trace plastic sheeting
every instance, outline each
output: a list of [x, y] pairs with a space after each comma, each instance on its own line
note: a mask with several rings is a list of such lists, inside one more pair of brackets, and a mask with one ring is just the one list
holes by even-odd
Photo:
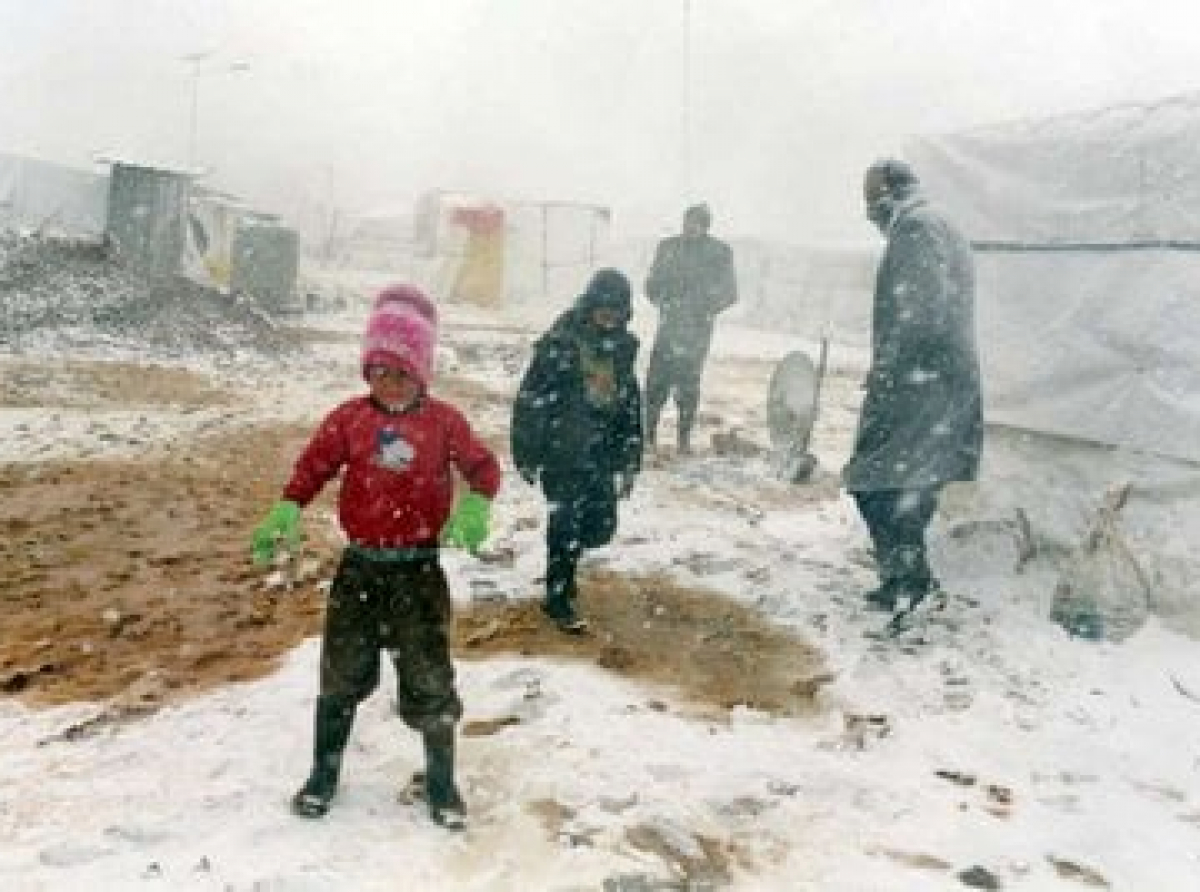
[[1200, 152], [1200, 96], [1009, 125], [918, 141], [907, 154], [928, 192], [976, 245], [978, 326], [987, 421], [1200, 462]]
[[977, 253], [978, 293], [977, 321], [984, 376], [986, 414], [989, 421], [1200, 462], [1200, 253], [1150, 250], [1133, 253]]
[[105, 231], [108, 194], [108, 177], [44, 161], [0, 153], [0, 228], [50, 231], [75, 236], [99, 236]]
[[[1076, 577], [1080, 562], [1103, 578], [1109, 563], [1085, 551], [1088, 532], [1100, 515], [1106, 494], [1115, 486], [1131, 484], [1130, 496], [1114, 522], [1115, 531], [1148, 586], [1147, 603], [1139, 605], [1131, 587], [1119, 601], [1097, 588], [1084, 594], [1102, 611], [1149, 610], [1175, 628], [1200, 638], [1200, 563], [1194, 551], [1200, 531], [1200, 465], [1079, 441], [994, 427], [988, 430], [980, 485], [956, 490], [940, 507], [951, 527], [956, 522], [999, 522], [1015, 532], [1019, 516], [1026, 520], [1040, 565]], [[950, 543], [935, 536], [935, 567], [940, 567]], [[965, 572], [978, 572], [977, 564], [996, 559], [996, 554], [976, 555]], [[1047, 609], [1053, 587], [1047, 587]]]
[[907, 154], [921, 177], [972, 240], [1037, 244], [1122, 244], [1159, 241], [1200, 243], [1200, 94], [1145, 104], [1128, 104], [1095, 111], [999, 125], [917, 141]]

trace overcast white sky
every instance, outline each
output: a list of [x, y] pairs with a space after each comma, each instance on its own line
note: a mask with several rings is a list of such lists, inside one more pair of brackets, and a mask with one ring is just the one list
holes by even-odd
[[[189, 52], [210, 51], [199, 78], [198, 157], [214, 171], [212, 182], [283, 209], [301, 196], [332, 197], [348, 210], [404, 204], [424, 189], [442, 187], [506, 196], [593, 201], [613, 206], [617, 233], [655, 233], [675, 228], [685, 202], [708, 199], [724, 234], [868, 239], [859, 204], [860, 170], [878, 155], [901, 153], [909, 135], [1192, 91], [1200, 85], [1200, 6], [1193, 0], [691, 0], [691, 91], [684, 90], [683, 0], [0, 0], [0, 149], [83, 164], [97, 151], [184, 164], [188, 153], [192, 68], [180, 58]], [[691, 164], [685, 166], [684, 97], [690, 93]], [[227, 70], [234, 61], [250, 64], [241, 74]]]

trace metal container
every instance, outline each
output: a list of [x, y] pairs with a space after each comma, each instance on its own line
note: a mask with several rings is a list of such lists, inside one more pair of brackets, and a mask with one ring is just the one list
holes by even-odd
[[261, 221], [250, 218], [240, 222], [234, 237], [230, 275], [230, 287], [235, 292], [251, 296], [261, 308], [270, 312], [295, 312], [303, 309], [295, 293], [299, 254], [299, 240], [296, 231], [273, 221]]
[[191, 179], [184, 173], [114, 161], [110, 175], [106, 234], [116, 245], [122, 257], [131, 265], [161, 273], [176, 273], [181, 269], [185, 243], [185, 224]]

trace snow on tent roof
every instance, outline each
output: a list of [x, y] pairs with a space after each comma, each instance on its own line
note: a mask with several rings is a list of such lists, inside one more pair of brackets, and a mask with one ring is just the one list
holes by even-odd
[[1200, 243], [1200, 93], [1149, 103], [1133, 103], [1042, 119], [1019, 121], [918, 140], [908, 153], [915, 169], [974, 240], [1045, 244], [1117, 244], [1152, 241]]
[[975, 243], [978, 272], [977, 323], [988, 421], [1200, 462], [1200, 152], [1200, 99], [1199, 95], [983, 128], [915, 141], [906, 153], [930, 195]]

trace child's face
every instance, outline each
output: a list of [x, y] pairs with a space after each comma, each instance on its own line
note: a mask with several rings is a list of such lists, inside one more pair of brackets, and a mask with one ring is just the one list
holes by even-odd
[[366, 369], [366, 377], [373, 397], [380, 403], [390, 408], [399, 408], [411, 404], [421, 393], [420, 383], [402, 368], [383, 365], [369, 365]]
[[601, 305], [594, 308], [591, 314], [591, 322], [596, 328], [608, 331], [614, 330], [620, 327], [624, 321], [624, 317], [620, 310], [614, 307]]

